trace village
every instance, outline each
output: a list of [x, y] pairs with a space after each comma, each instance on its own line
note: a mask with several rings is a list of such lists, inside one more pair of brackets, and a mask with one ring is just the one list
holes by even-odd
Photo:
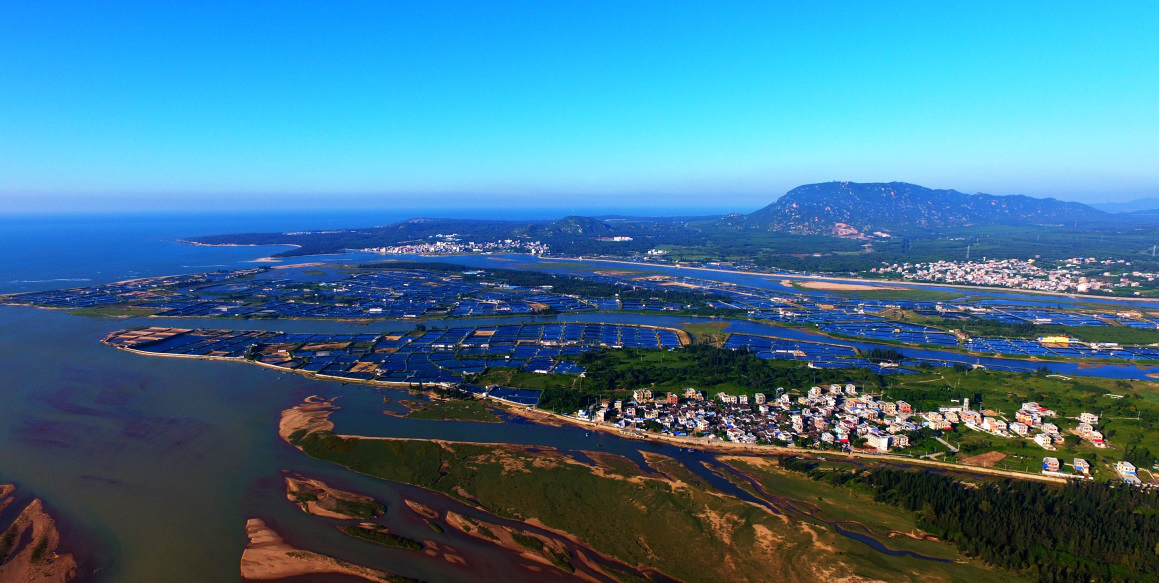
[[550, 249], [548, 245], [539, 241], [527, 241], [520, 239], [505, 239], [485, 242], [463, 241], [457, 233], [443, 234], [439, 233], [430, 237], [433, 241], [425, 242], [412, 242], [391, 246], [359, 249], [364, 252], [394, 255], [402, 254], [407, 255], [447, 255], [472, 253], [523, 252], [535, 255], [543, 255], [549, 253]]
[[[1070, 258], [1051, 268], [1044, 268], [1034, 259], [1020, 260], [1016, 259], [969, 261], [940, 261], [925, 263], [896, 263], [870, 270], [876, 274], [898, 276], [906, 280], [955, 284], [981, 285], [1043, 291], [1088, 293], [1093, 292], [1111, 293], [1117, 288], [1133, 289], [1153, 286], [1159, 278], [1159, 274], [1130, 269], [1131, 262], [1124, 260], [1100, 260], [1093, 258]], [[1092, 273], [1099, 267], [1105, 270], [1101, 273]]]
[[[1011, 419], [993, 411], [972, 409], [969, 399], [928, 411], [919, 411], [905, 401], [882, 400], [872, 394], [860, 392], [854, 384], [831, 384], [825, 387], [814, 386], [795, 398], [782, 387], [773, 394], [734, 395], [721, 392], [711, 396], [690, 387], [681, 393], [634, 389], [631, 400], [605, 399], [575, 413], [577, 420], [613, 426], [627, 432], [648, 432], [681, 437], [697, 437], [743, 444], [772, 445], [857, 452], [900, 453], [923, 431], [955, 454], [958, 448], [941, 438], [942, 433], [961, 427], [1001, 438], [1029, 440], [1046, 451], [1054, 451], [1064, 444], [1066, 434], [1071, 434], [1097, 448], [1108, 447], [1102, 433], [1097, 428], [1100, 420], [1097, 414], [1084, 412], [1069, 421], [1078, 422], [1071, 430], [1061, 428], [1058, 413], [1036, 402], [1024, 402]], [[1064, 464], [1054, 457], [1044, 457], [1042, 473], [1060, 477], [1090, 478], [1091, 466], [1085, 459], [1075, 458], [1071, 464]], [[1113, 468], [1126, 483], [1139, 484], [1134, 465], [1120, 461]], [[1073, 474], [1062, 470], [1063, 465], [1073, 466]]]

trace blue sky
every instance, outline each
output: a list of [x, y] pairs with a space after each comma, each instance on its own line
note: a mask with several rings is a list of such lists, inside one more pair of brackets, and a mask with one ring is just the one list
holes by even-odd
[[1159, 7], [1158, 3], [704, 2], [188, 2], [5, 2], [0, 5], [0, 201], [6, 209], [311, 205], [401, 207], [564, 206], [754, 210], [798, 184], [831, 180], [904, 181], [971, 192], [1020, 193], [1087, 201], [1117, 200], [1159, 195]]

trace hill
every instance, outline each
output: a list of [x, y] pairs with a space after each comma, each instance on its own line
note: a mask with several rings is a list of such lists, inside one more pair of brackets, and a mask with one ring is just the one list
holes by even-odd
[[611, 233], [613, 229], [607, 224], [597, 218], [578, 216], [569, 216], [564, 218], [546, 223], [536, 223], [514, 230], [517, 235], [531, 238], [548, 239], [563, 236], [586, 237], [605, 236]]
[[952, 190], [938, 190], [901, 182], [879, 183], [829, 182], [799, 186], [768, 206], [747, 215], [734, 215], [725, 219], [725, 223], [735, 226], [793, 233], [847, 236], [858, 237], [878, 231], [887, 232], [925, 231], [948, 228], [999, 225], [1027, 225], [1068, 224], [1102, 219], [1106, 213], [1080, 203], [1060, 201], [1052, 198], [1041, 199], [1022, 195], [999, 196], [987, 194], [967, 194]]
[[1152, 211], [1159, 210], [1159, 197], [1152, 197], [1123, 202], [1095, 203], [1090, 206], [1100, 210], [1111, 213], [1127, 213], [1143, 211]]

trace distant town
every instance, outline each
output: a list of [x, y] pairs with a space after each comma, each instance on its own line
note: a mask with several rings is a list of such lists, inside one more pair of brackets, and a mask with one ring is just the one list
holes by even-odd
[[1112, 293], [1117, 288], [1139, 288], [1147, 284], [1154, 284], [1159, 277], [1157, 272], [1133, 270], [1131, 262], [1123, 259], [1112, 260], [1089, 257], [1068, 259], [1051, 268], [1044, 268], [1034, 259], [1021, 260], [1015, 259], [971, 261], [940, 261], [925, 263], [896, 263], [883, 267], [871, 269], [871, 273], [889, 276], [899, 276], [905, 280], [954, 284], [991, 286], [1042, 291], [1083, 293], [1100, 292]]
[[412, 242], [396, 245], [361, 249], [358, 251], [388, 255], [450, 255], [476, 253], [528, 253], [534, 255], [544, 255], [549, 253], [550, 249], [548, 245], [539, 241], [529, 241], [518, 239], [507, 239], [479, 242], [462, 240], [458, 234], [450, 233], [431, 236], [429, 241], [419, 242]]

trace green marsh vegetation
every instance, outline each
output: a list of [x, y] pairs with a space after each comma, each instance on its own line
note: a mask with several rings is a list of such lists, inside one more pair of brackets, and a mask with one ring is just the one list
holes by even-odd
[[499, 447], [460, 443], [449, 444], [418, 440], [375, 440], [338, 436], [328, 432], [299, 433], [291, 441], [307, 454], [379, 478], [421, 486], [487, 509], [500, 517], [522, 521], [534, 518], [551, 527], [579, 537], [584, 543], [629, 564], [652, 565], [673, 577], [694, 582], [727, 579], [811, 581], [822, 575], [809, 565], [824, 566], [825, 572], [893, 580], [993, 581], [1004, 580], [972, 563], [931, 563], [910, 558], [882, 555], [863, 544], [841, 536], [821, 525], [787, 522], [763, 509], [730, 497], [718, 495], [710, 485], [678, 484], [664, 477], [622, 473], [609, 464], [600, 473], [555, 451], [532, 451], [516, 446]]
[[342, 531], [349, 536], [383, 546], [413, 551], [421, 550], [424, 546], [421, 542], [397, 535], [391, 534], [381, 527], [374, 525], [365, 524], [363, 525], [342, 527]]
[[475, 421], [484, 422], [500, 422], [499, 418], [485, 405], [481, 402], [476, 400], [432, 400], [428, 401], [414, 401], [407, 404], [410, 410], [405, 416], [409, 418], [436, 420]]

